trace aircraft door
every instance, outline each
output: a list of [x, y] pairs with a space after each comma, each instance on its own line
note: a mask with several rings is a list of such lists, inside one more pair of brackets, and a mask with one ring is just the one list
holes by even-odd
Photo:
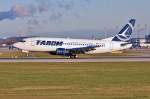
[[31, 40], [31, 46], [35, 46], [36, 44], [37, 43], [33, 40]]

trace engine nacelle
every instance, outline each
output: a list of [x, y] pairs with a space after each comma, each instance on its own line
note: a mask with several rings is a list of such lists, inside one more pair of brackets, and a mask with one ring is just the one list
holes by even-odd
[[71, 56], [72, 55], [69, 50], [68, 50], [64, 48], [58, 48], [56, 51], [56, 55], [67, 56]]

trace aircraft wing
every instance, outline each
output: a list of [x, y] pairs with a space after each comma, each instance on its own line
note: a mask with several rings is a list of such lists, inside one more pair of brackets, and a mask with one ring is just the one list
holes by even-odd
[[96, 47], [99, 47], [97, 46], [88, 46], [86, 47], [82, 47], [76, 48], [66, 49], [70, 52], [76, 54], [84, 54], [86, 52], [90, 51], [95, 50]]

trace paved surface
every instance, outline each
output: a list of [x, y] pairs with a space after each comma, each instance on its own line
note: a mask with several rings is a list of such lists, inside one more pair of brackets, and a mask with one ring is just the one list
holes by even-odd
[[150, 57], [120, 57], [116, 58], [112, 57], [113, 58], [106, 58], [92, 59], [31, 59], [33, 58], [26, 59], [28, 58], [24, 59], [0, 59], [0, 62], [58, 62], [59, 63], [64, 62], [68, 63], [66, 62], [150, 62]]

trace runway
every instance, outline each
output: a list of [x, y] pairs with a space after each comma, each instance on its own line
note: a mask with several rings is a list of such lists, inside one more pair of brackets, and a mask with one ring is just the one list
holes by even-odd
[[97, 58], [91, 59], [86, 58], [88, 59], [42, 59], [28, 58], [11, 59], [0, 59], [1, 64], [3, 62], [11, 62], [9, 63], [14, 62], [44, 62], [48, 63], [46, 62], [51, 63], [63, 63], [61, 62], [67, 63], [82, 62], [150, 62], [150, 57], [117, 57], [117, 58], [112, 57], [110, 58], [101, 58], [95, 59]]

